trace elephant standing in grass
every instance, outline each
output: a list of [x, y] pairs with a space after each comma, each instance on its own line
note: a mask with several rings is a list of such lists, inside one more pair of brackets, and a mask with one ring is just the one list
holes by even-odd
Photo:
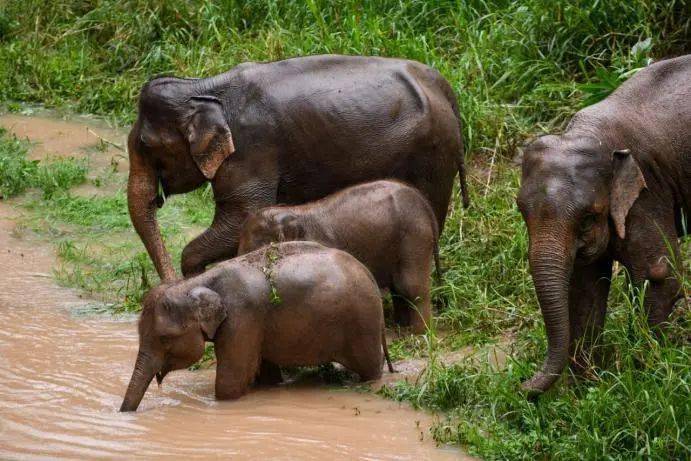
[[425, 332], [431, 321], [430, 274], [433, 259], [439, 272], [437, 222], [433, 211], [427, 200], [417, 190], [398, 181], [381, 180], [349, 187], [317, 201], [295, 206], [274, 206], [264, 208], [252, 214], [243, 225], [239, 242], [239, 254], [243, 254], [273, 242], [296, 240], [316, 241], [326, 246], [343, 250], [354, 256], [372, 272], [380, 288], [392, 290], [395, 319], [399, 325], [412, 327], [413, 332], [420, 334]]
[[571, 358], [576, 372], [582, 371], [590, 359], [592, 347], [603, 329], [613, 261], [618, 260], [625, 266], [633, 283], [639, 287], [648, 282], [644, 301], [650, 325], [657, 326], [666, 320], [682, 293], [678, 277], [681, 264], [678, 239], [688, 228], [687, 220], [691, 209], [691, 55], [656, 63], [640, 71], [604, 100], [577, 113], [562, 135], [543, 136], [530, 144], [524, 153], [522, 181], [517, 203], [527, 225], [530, 239], [529, 262], [546, 328], [548, 343], [547, 357], [541, 370], [522, 385], [530, 394], [545, 391], [555, 382]]
[[468, 203], [464, 169], [461, 124], [456, 98], [449, 83], [434, 69], [413, 61], [386, 58], [326, 55], [291, 59], [270, 63], [246, 63], [218, 76], [204, 79], [156, 78], [144, 85], [139, 98], [139, 115], [127, 139], [130, 162], [128, 201], [130, 217], [162, 280], [171, 280], [176, 276], [156, 219], [156, 208], [164, 202], [161, 196], [189, 192], [210, 180], [217, 209], [211, 226], [183, 249], [181, 265], [184, 276], [200, 274], [208, 264], [235, 256], [240, 226], [250, 212], [275, 203], [294, 204], [305, 203], [354, 184], [385, 178], [401, 179], [421, 191], [432, 205], [440, 231], [444, 225], [455, 175], [459, 172], [464, 204]]
[[215, 391], [217, 399], [235, 399], [244, 394], [260, 372], [280, 377], [280, 366], [313, 366], [336, 361], [357, 374], [364, 382], [381, 377], [384, 354], [392, 370], [386, 347], [382, 303], [377, 285], [370, 272], [352, 256], [340, 250], [328, 248], [312, 242], [291, 242], [270, 246], [220, 264], [198, 276], [158, 286], [146, 295], [139, 325], [140, 346], [131, 380], [120, 411], [135, 411], [154, 376], [160, 384], [167, 373], [191, 366], [203, 356], [205, 341], [213, 341], [217, 359]]

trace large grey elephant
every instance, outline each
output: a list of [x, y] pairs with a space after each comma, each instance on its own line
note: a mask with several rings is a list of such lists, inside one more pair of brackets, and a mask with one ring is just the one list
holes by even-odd
[[522, 386], [531, 393], [540, 393], [553, 385], [572, 356], [575, 371], [581, 370], [589, 359], [592, 345], [603, 329], [613, 261], [618, 260], [626, 267], [633, 283], [639, 286], [649, 281], [644, 300], [649, 322], [654, 327], [667, 319], [675, 303], [682, 295], [674, 261], [680, 262], [678, 238], [684, 231], [683, 219], [691, 210], [691, 55], [656, 63], [640, 71], [604, 100], [577, 113], [563, 134], [544, 136], [531, 143], [524, 153], [522, 183], [517, 202], [528, 228], [530, 241], [529, 262], [548, 337], [548, 349], [543, 368]]
[[139, 98], [139, 113], [128, 139], [130, 165], [128, 203], [131, 219], [162, 280], [171, 280], [176, 276], [156, 219], [156, 207], [163, 203], [159, 190], [165, 195], [189, 192], [210, 180], [217, 209], [211, 226], [183, 249], [181, 266], [185, 277], [202, 272], [208, 264], [235, 256], [239, 229], [249, 212], [274, 203], [296, 204], [314, 200], [348, 186], [377, 179], [396, 178], [404, 181], [419, 189], [432, 205], [440, 231], [447, 213], [454, 175], [459, 171], [464, 204], [468, 203], [464, 169], [461, 124], [456, 98], [448, 82], [436, 70], [411, 60], [327, 55], [291, 59], [270, 63], [245, 63], [215, 77], [202, 79], [157, 78], [144, 85]]

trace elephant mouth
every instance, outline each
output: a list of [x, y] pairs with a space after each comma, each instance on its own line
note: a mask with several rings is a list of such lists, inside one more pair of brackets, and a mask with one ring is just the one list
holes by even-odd
[[156, 381], [159, 387], [162, 384], [163, 380], [168, 373], [168, 371], [166, 370], [161, 370], [155, 374]]

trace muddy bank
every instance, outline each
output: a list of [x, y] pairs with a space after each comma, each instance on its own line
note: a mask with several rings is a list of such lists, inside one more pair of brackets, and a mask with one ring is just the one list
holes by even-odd
[[[13, 237], [15, 210], [0, 201], [0, 388], [0, 458], [149, 458], [158, 454], [178, 458], [204, 458], [214, 456], [232, 456], [236, 459], [262, 458], [279, 459], [457, 459], [465, 457], [457, 450], [436, 448], [428, 432], [433, 417], [372, 395], [306, 383], [258, 390], [235, 402], [216, 402], [213, 396], [214, 370], [173, 372], [159, 389], [153, 384], [136, 414], [119, 414], [117, 410], [128, 382], [137, 350], [136, 324], [134, 317], [116, 319], [88, 314], [91, 303], [71, 290], [57, 287], [50, 276], [55, 260], [51, 250], [33, 241], [21, 240]], [[42, 137], [49, 134], [43, 123]], [[84, 150], [78, 147], [69, 156]]]

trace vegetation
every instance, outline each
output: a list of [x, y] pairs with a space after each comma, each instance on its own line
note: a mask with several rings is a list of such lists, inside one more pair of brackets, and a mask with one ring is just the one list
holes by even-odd
[[87, 166], [83, 160], [72, 158], [57, 158], [44, 161], [33, 161], [26, 158], [27, 146], [13, 137], [9, 137], [4, 129], [0, 127], [0, 137], [3, 141], [0, 145], [0, 198], [9, 198], [23, 192], [29, 188], [37, 188], [41, 190], [45, 199], [50, 198], [58, 190], [64, 190], [84, 182], [86, 178]]
[[[510, 161], [526, 138], [548, 131], [558, 131], [577, 109], [602, 99], [649, 60], [691, 51], [691, 17], [687, 0], [642, 0], [620, 1], [483, 0], [277, 1], [254, 0], [198, 1], [53, 1], [50, 8], [35, 0], [9, 1], [0, 6], [0, 99], [13, 108], [16, 102], [35, 102], [132, 121], [136, 98], [140, 85], [154, 74], [213, 75], [246, 60], [271, 60], [304, 54], [333, 53], [403, 56], [436, 66], [450, 81], [459, 96], [471, 173], [472, 207], [464, 211], [456, 198], [441, 240], [444, 275], [433, 291], [438, 312], [437, 328], [425, 337], [396, 342], [391, 349], [399, 357], [412, 354], [429, 356], [429, 366], [418, 382], [385, 390], [386, 395], [445, 412], [448, 418], [434, 429], [437, 441], [458, 443], [484, 458], [511, 459], [682, 458], [691, 456], [691, 428], [689, 311], [680, 309], [666, 339], [655, 339], [644, 325], [639, 308], [643, 293], [630, 293], [623, 276], [615, 277], [603, 346], [606, 359], [601, 368], [592, 368], [589, 382], [562, 383], [537, 402], [528, 402], [515, 391], [520, 380], [530, 375], [542, 359], [546, 341], [526, 261], [527, 234], [513, 203], [520, 175]], [[128, 223], [121, 177], [106, 176], [116, 192], [84, 196], [69, 190], [79, 176], [55, 172], [65, 167], [27, 161], [25, 146], [8, 136], [0, 137], [0, 188], [7, 197], [31, 188], [42, 188], [44, 196], [28, 195], [21, 202], [29, 211], [28, 227], [57, 241], [63, 265], [58, 272], [59, 279], [104, 297], [121, 309], [137, 309], [141, 293], [156, 280], [151, 264]], [[183, 243], [210, 221], [210, 190], [204, 189], [168, 201], [161, 211], [164, 236], [177, 259]], [[442, 365], [441, 352], [470, 345], [480, 352], [451, 366]], [[509, 352], [504, 367], [493, 365], [485, 356], [496, 347]], [[688, 271], [689, 242], [683, 248]], [[691, 287], [688, 276], [681, 274], [686, 290]]]

